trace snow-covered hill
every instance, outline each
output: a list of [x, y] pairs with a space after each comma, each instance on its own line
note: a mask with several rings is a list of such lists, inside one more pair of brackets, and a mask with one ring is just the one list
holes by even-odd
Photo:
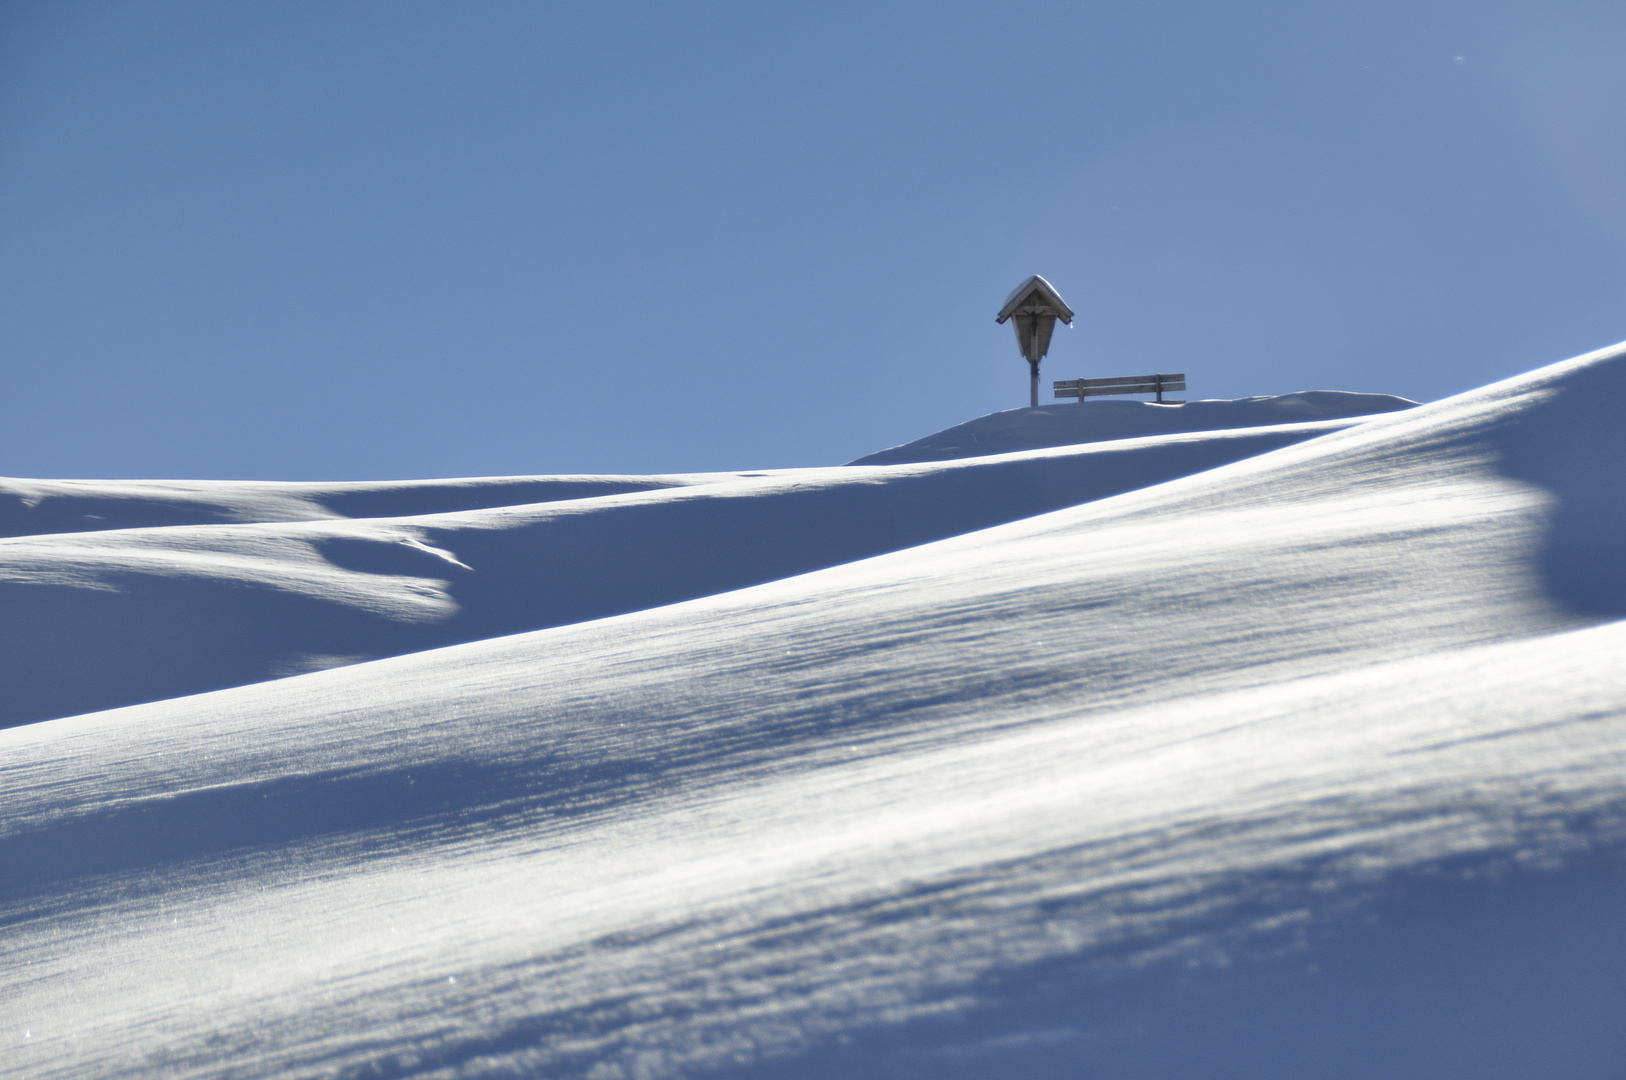
[[[1626, 350], [1616, 348], [1418, 409], [1317, 428], [1168, 437], [938, 464], [649, 481], [650, 489], [520, 507], [365, 520], [268, 521], [26, 536], [7, 541], [10, 588], [147, 598], [94, 610], [41, 605], [34, 627], [69, 609], [78, 633], [171, 634], [197, 604], [221, 635], [271, 663], [266, 628], [338, 623], [334, 651], [401, 656], [0, 731], [1, 1067], [25, 1075], [1616, 1077], [1626, 1070], [1626, 575], [1618, 560], [1626, 532]], [[63, 675], [117, 662], [119, 643], [70, 652], [68, 636], [35, 652], [44, 709]], [[210, 506], [253, 517], [240, 496], [217, 490]], [[207, 589], [255, 598], [233, 610]]]

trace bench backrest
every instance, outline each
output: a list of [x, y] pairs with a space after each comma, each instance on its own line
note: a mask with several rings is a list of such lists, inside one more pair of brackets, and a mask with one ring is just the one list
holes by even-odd
[[1055, 381], [1053, 385], [1055, 398], [1083, 398], [1094, 396], [1146, 393], [1155, 393], [1160, 397], [1165, 392], [1186, 390], [1185, 374], [1181, 373], [1169, 374], [1065, 380]]

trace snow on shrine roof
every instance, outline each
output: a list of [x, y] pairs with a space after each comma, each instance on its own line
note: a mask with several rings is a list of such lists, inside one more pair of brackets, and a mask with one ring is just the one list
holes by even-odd
[[996, 319], [996, 323], [1003, 324], [1032, 292], [1038, 291], [1046, 303], [1055, 308], [1058, 316], [1063, 322], [1071, 324], [1075, 313], [1059, 295], [1046, 279], [1039, 275], [1031, 275], [1009, 294]]

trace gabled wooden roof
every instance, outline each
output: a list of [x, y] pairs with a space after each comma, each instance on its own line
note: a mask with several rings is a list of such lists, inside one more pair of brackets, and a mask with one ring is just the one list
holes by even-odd
[[1030, 300], [1047, 307], [1064, 323], [1071, 324], [1075, 314], [1046, 279], [1038, 275], [1031, 275], [1010, 294], [996, 319], [996, 323], [1003, 324], [1015, 312], [1028, 304]]

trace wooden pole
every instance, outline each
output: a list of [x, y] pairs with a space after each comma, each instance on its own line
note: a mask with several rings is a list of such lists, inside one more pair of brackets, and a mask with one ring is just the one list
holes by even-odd
[[1029, 316], [1030, 322], [1030, 334], [1028, 344], [1028, 357], [1030, 364], [1030, 407], [1037, 408], [1039, 404], [1039, 370], [1040, 358], [1037, 354], [1039, 346], [1039, 327], [1041, 316], [1037, 311], [1032, 311]]

